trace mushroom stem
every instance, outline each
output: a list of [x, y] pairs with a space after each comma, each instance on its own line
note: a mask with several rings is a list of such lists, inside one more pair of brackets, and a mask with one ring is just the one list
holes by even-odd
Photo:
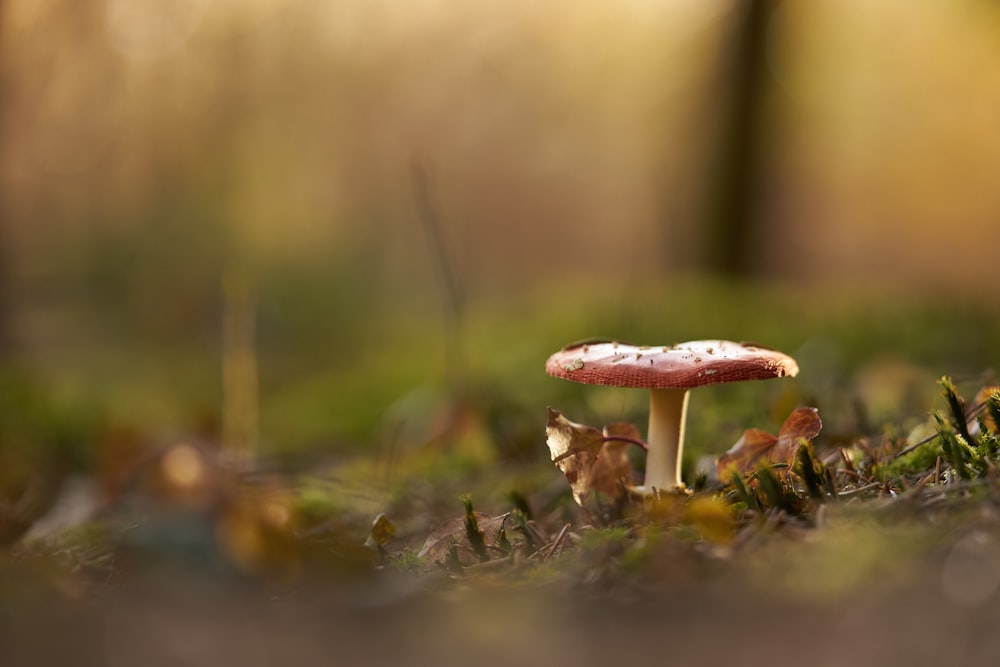
[[681, 454], [683, 447], [689, 390], [680, 388], [650, 389], [650, 414], [647, 438], [648, 450], [644, 486], [647, 493], [652, 493], [654, 489], [667, 491], [684, 488], [680, 475]]

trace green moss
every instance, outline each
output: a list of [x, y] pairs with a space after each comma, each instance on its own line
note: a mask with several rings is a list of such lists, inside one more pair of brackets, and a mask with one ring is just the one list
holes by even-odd
[[416, 573], [422, 571], [425, 566], [424, 561], [418, 556], [418, 552], [410, 548], [406, 548], [401, 552], [388, 556], [388, 562], [389, 566], [398, 571], [408, 573]]
[[879, 463], [874, 471], [877, 478], [884, 480], [897, 478], [903, 475], [915, 474], [933, 469], [939, 457], [943, 455], [940, 439], [935, 439], [918, 447], [912, 451], [900, 457], [892, 459], [886, 462]]
[[339, 491], [333, 484], [314, 479], [302, 479], [297, 490], [296, 509], [297, 514], [306, 525], [315, 524], [344, 512], [344, 502]]

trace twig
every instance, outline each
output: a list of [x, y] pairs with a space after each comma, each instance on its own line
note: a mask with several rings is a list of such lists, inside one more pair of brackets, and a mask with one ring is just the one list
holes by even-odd
[[900, 500], [909, 499], [917, 499], [927, 487], [933, 477], [934, 473], [931, 473], [922, 477], [914, 484], [905, 489], [899, 498]]
[[836, 471], [837, 474], [843, 474], [847, 476], [851, 477], [857, 480], [862, 481], [866, 479], [865, 476], [859, 473], [854, 470], [848, 469], [841, 469]]
[[523, 524], [518, 524], [515, 526], [515, 530], [520, 530], [529, 542], [530, 547], [534, 541], [540, 544], [544, 542], [544, 538], [535, 526], [534, 521], [528, 520]]
[[936, 470], [925, 475], [924, 477], [920, 478], [912, 488], [918, 490], [923, 487], [931, 483], [936, 483], [939, 478]]
[[[895, 458], [899, 458], [913, 451], [923, 445], [931, 442], [939, 436], [935, 433], [919, 441], [904, 448], [895, 454]], [[970, 419], [984, 410], [988, 403], [984, 401], [970, 408], [966, 413], [966, 419]]]
[[932, 441], [938, 437], [937, 433], [934, 434], [906, 447], [895, 454], [894, 458], [899, 458], [913, 451], [919, 447]]
[[928, 490], [928, 494], [939, 495], [943, 495], [955, 491], [964, 491], [986, 485], [994, 484], [995, 480], [981, 477], [973, 479], [956, 481], [945, 484], [939, 484]]
[[571, 525], [570, 523], [566, 523], [561, 530], [546, 552], [541, 558], [542, 563], [546, 562], [555, 552], [561, 544], [565, 537]]
[[845, 491], [842, 491], [837, 494], [838, 498], [849, 497], [858, 494], [876, 489], [883, 486], [882, 482], [874, 482], [866, 485]]
[[856, 474], [856, 469], [852, 460], [847, 452], [845, 448], [841, 447], [839, 450], [840, 457], [844, 463], [845, 466], [844, 471]]
[[494, 569], [498, 569], [502, 566], [513, 563], [514, 559], [513, 554], [500, 558], [480, 562], [469, 565], [463, 566], [463, 571], [485, 571]]

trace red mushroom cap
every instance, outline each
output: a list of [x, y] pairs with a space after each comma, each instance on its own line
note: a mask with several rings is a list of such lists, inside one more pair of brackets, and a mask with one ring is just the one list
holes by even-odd
[[705, 340], [682, 343], [672, 346], [637, 346], [614, 342], [582, 343], [568, 347], [552, 355], [545, 364], [548, 375], [587, 384], [642, 388], [691, 388], [704, 385], [775, 378], [798, 375], [798, 366], [794, 359], [780, 352], [752, 344], [718, 340]]

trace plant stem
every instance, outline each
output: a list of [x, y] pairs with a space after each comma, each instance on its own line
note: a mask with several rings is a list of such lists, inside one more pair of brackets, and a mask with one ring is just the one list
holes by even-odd
[[648, 445], [641, 440], [624, 436], [611, 435], [613, 436], [604, 436], [601, 442], [619, 441], [628, 443], [639, 447], [648, 453]]

